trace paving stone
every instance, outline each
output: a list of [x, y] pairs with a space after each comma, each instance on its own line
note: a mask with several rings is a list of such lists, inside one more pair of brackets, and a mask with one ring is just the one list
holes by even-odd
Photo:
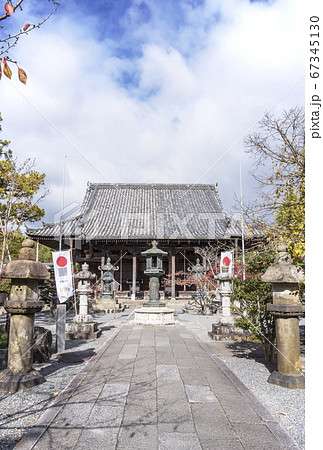
[[276, 438], [271, 432], [265, 424], [250, 423], [242, 422], [237, 423], [232, 423], [234, 429], [242, 443], [243, 446], [247, 448], [258, 449], [272, 448], [279, 448], [280, 443]]
[[82, 429], [70, 429], [62, 427], [63, 428], [56, 428], [53, 425], [52, 428], [48, 429], [43, 435], [33, 448], [33, 450], [50, 450], [74, 448], [76, 442], [77, 442]]
[[161, 365], [172, 364], [176, 364], [176, 361], [174, 356], [172, 352], [170, 351], [166, 353], [163, 353], [157, 352], [158, 349], [156, 349], [156, 360], [156, 364]]
[[117, 434], [122, 421], [123, 416], [124, 406], [111, 406], [107, 404], [101, 404], [96, 404], [93, 408], [90, 416], [83, 430], [83, 434], [88, 432], [90, 430], [94, 430], [104, 428], [109, 431], [113, 434]]
[[222, 397], [219, 401], [225, 413], [228, 417], [230, 421], [242, 422], [251, 423], [258, 423], [263, 422], [260, 417], [255, 411], [253, 407], [242, 397], [231, 396], [225, 396], [227, 397]]
[[160, 433], [169, 432], [191, 433], [195, 433], [195, 428], [193, 419], [190, 407], [186, 399], [172, 401], [168, 399], [158, 399], [158, 428]]
[[217, 402], [217, 399], [211, 390], [209, 386], [199, 385], [185, 385], [185, 387], [187, 395], [189, 402], [195, 403], [196, 402], [202, 403], [207, 402]]
[[136, 358], [137, 353], [138, 349], [138, 344], [125, 344], [121, 351], [119, 355], [119, 359], [132, 359]]
[[133, 370], [133, 366], [122, 367], [118, 366], [119, 367], [116, 367], [110, 372], [108, 380], [109, 383], [130, 383], [130, 382], [132, 375]]
[[[90, 450], [88, 449], [105, 450], [114, 449], [116, 445], [117, 441], [118, 433], [118, 429], [112, 430], [108, 429], [105, 427], [95, 427], [86, 429], [81, 435], [75, 447], [70, 447], [76, 450]], [[69, 446], [64, 448], [70, 448]]]
[[159, 379], [157, 385], [157, 399], [163, 399], [171, 401], [176, 401], [187, 398], [184, 386], [181, 380], [171, 380]]
[[151, 400], [156, 398], [156, 381], [149, 383], [150, 382], [145, 382], [131, 383], [127, 399], [127, 404], [138, 404], [146, 402], [150, 402]]
[[190, 357], [186, 358], [181, 356], [180, 357], [176, 357], [176, 362], [179, 368], [184, 368], [200, 370], [198, 365], [195, 360]]
[[194, 368], [186, 368], [180, 367], [179, 370], [181, 378], [182, 379], [184, 384], [191, 385], [206, 385], [207, 381], [200, 369]]
[[213, 402], [207, 403], [192, 403], [190, 406], [196, 430], [199, 436], [205, 440], [220, 439], [224, 436], [228, 439], [235, 439], [236, 435], [234, 430], [228, 419], [222, 409], [219, 403]]
[[162, 433], [159, 438], [159, 450], [202, 450], [201, 445], [200, 447], [198, 436], [194, 433]]
[[189, 339], [193, 340], [192, 339], [194, 340], [194, 336], [188, 333], [179, 333], [180, 337], [183, 339]]
[[149, 450], [158, 449], [158, 431], [156, 425], [141, 425], [135, 424], [130, 427], [123, 427], [121, 428], [116, 448], [119, 450], [134, 450], [145, 449]]
[[150, 402], [140, 402], [140, 404], [131, 404], [127, 403], [125, 407], [122, 425], [124, 427], [130, 427], [135, 424], [140, 425], [157, 425], [157, 403], [156, 398], [148, 400]]
[[[227, 438], [217, 439], [214, 438], [210, 439], [206, 439], [203, 437], [201, 437], [200, 440], [201, 445], [203, 450], [241, 450], [244, 448], [238, 439], [231, 439]], [[266, 450], [262, 448], [260, 448], [262, 449], [258, 448], [258, 450]], [[270, 450], [274, 450], [272, 447]], [[244, 450], [250, 450], [248, 449], [250, 448], [246, 449]]]
[[102, 404], [106, 404], [108, 406], [124, 406], [125, 404], [129, 389], [129, 384], [123, 383], [118, 384], [117, 382], [113, 384], [105, 384], [98, 398], [97, 402]]
[[168, 337], [166, 336], [156, 336], [155, 339], [156, 347], [162, 347], [169, 346], [170, 343]]
[[92, 381], [90, 378], [86, 377], [84, 381], [80, 384], [73, 396], [73, 403], [77, 404], [77, 403], [81, 404], [86, 402], [88, 403], [95, 402], [103, 387], [105, 383], [105, 378], [101, 377]]
[[179, 380], [180, 376], [177, 365], [156, 365], [156, 368], [157, 378], [161, 380], [161, 379], [166, 380]]

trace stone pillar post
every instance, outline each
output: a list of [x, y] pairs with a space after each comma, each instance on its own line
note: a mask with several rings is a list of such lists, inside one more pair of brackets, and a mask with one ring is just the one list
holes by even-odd
[[6, 311], [11, 314], [8, 353], [8, 368], [0, 373], [0, 391], [14, 392], [27, 389], [35, 385], [42, 383], [44, 379], [39, 372], [32, 368], [32, 364], [34, 339], [33, 337], [34, 329], [34, 315], [42, 309], [44, 302], [39, 301], [38, 292], [38, 280], [50, 279], [50, 275], [44, 264], [37, 262], [34, 247], [34, 242], [28, 239], [22, 242], [22, 248], [19, 256], [19, 260], [8, 262], [3, 276], [12, 280], [12, 284], [9, 299], [4, 304]]
[[305, 386], [305, 377], [301, 371], [300, 341], [299, 334], [299, 315], [304, 313], [304, 306], [299, 303], [299, 283], [304, 280], [304, 273], [302, 269], [292, 264], [290, 256], [285, 245], [279, 245], [274, 265], [269, 267], [261, 278], [263, 282], [268, 282], [272, 283], [273, 291], [273, 303], [267, 303], [267, 310], [273, 314], [275, 319], [275, 323], [277, 347], [277, 371], [272, 372], [267, 382], [289, 388], [298, 388], [303, 389]]

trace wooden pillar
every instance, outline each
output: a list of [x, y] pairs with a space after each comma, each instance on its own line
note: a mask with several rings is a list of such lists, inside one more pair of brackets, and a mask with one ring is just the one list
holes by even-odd
[[[185, 275], [186, 272], [186, 252], [185, 250], [183, 252], [184, 256], [184, 260], [183, 269]], [[185, 277], [184, 292], [186, 292], [186, 277]]]
[[206, 257], [203, 257], [203, 267], [206, 271], [207, 267], [207, 262]]
[[172, 272], [171, 281], [171, 299], [174, 300], [175, 300], [176, 296], [176, 292], [175, 275], [175, 252], [172, 252], [171, 259], [171, 274]]
[[122, 287], [122, 283], [123, 269], [123, 265], [122, 250], [120, 250], [120, 269], [119, 273], [120, 279], [119, 277], [120, 288], [119, 286], [121, 293], [123, 289]]
[[132, 289], [131, 300], [135, 300], [136, 298], [136, 281], [137, 263], [137, 259], [135, 254], [133, 254], [133, 268], [132, 285]]
[[[101, 278], [100, 287], [101, 297], [102, 295], [104, 287], [103, 282], [102, 276], [103, 278], [103, 272], [101, 269], [100, 277]], [[105, 256], [101, 256], [101, 268], [105, 265]]]

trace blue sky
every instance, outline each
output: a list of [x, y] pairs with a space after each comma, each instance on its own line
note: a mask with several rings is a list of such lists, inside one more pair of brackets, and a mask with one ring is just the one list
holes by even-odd
[[[2, 138], [10, 138], [12, 150], [22, 159], [28, 157], [36, 158], [36, 169], [47, 174], [47, 185], [51, 192], [43, 203], [47, 221], [53, 221], [61, 205], [63, 158], [67, 155], [65, 204], [82, 201], [87, 182], [145, 182], [218, 183], [220, 195], [227, 210], [233, 209], [235, 194], [239, 194], [239, 165], [242, 161], [245, 200], [255, 198], [255, 185], [249, 174], [252, 163], [245, 152], [243, 141], [245, 135], [256, 130], [256, 124], [267, 109], [277, 116], [285, 109], [304, 104], [304, 40], [301, 31], [304, 26], [304, 2], [300, 0], [251, 1], [243, 0], [177, 0], [63, 1], [55, 15], [38, 30], [21, 39], [12, 56], [28, 74], [27, 86], [20, 84], [15, 74], [10, 82], [3, 77], [0, 83], [0, 110], [4, 120]], [[34, 23], [49, 3], [33, 0], [25, 0], [26, 7], [20, 16], [11, 17], [11, 27], [27, 22]]]

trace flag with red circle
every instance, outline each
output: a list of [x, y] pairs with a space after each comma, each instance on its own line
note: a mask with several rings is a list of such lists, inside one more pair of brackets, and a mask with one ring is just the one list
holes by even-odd
[[221, 253], [221, 265], [220, 263], [221, 268], [221, 272], [223, 272], [223, 268], [227, 267], [228, 269], [228, 273], [232, 274], [233, 268], [234, 250], [230, 250], [232, 251], [222, 252]]
[[60, 304], [68, 300], [68, 298], [72, 296], [74, 292], [73, 286], [73, 282], [70, 251], [62, 251], [58, 252], [52, 252], [56, 285], [57, 294]]

